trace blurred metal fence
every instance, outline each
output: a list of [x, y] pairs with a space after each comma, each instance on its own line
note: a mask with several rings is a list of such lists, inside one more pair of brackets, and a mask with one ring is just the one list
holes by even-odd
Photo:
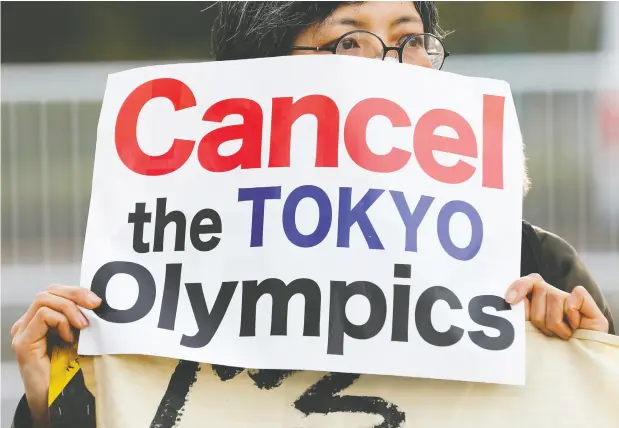
[[[36, 292], [51, 282], [77, 282], [89, 201], [97, 123], [107, 74], [147, 64], [105, 63], [21, 66], [3, 65], [2, 77], [2, 319], [18, 314]], [[598, 57], [594, 54], [575, 55], [542, 55], [451, 58], [446, 71], [508, 80], [511, 85], [527, 150], [528, 166], [533, 186], [525, 201], [525, 218], [564, 237], [595, 265], [593, 269], [604, 288], [619, 288], [619, 219], [600, 215], [592, 196], [596, 189], [592, 174], [596, 167], [595, 148], [599, 138], [596, 102], [597, 98], [596, 66]]]
[[[49, 266], [59, 262], [80, 261], [83, 235], [87, 214], [98, 117], [107, 74], [145, 64], [105, 63], [99, 64], [27, 66], [3, 66], [2, 79], [2, 260], [3, 266], [34, 263]], [[527, 151], [529, 171], [533, 182], [532, 190], [525, 201], [525, 217], [531, 221], [560, 234], [583, 252], [619, 252], [617, 219], [601, 219], [591, 197], [595, 186], [591, 174], [595, 169], [594, 144], [599, 139], [596, 103], [597, 97], [596, 54], [540, 55], [451, 58], [446, 70], [469, 75], [502, 78], [511, 84]]]
[[[2, 197], [2, 361], [12, 359], [7, 329], [24, 311], [36, 292], [53, 282], [77, 284], [88, 208], [98, 119], [107, 74], [148, 64], [108, 63], [103, 64], [15, 66], [2, 65], [1, 135]], [[596, 167], [596, 149], [599, 139], [596, 102], [597, 98], [597, 56], [593, 54], [577, 55], [544, 55], [450, 58], [446, 71], [506, 80], [511, 84], [522, 132], [527, 148], [528, 166], [533, 186], [525, 201], [525, 218], [533, 223], [559, 234], [575, 246], [613, 302], [615, 314], [619, 315], [619, 218], [601, 215], [592, 195], [598, 190], [592, 177]], [[618, 195], [609, 194], [603, 197], [613, 198]]]
[[[49, 282], [64, 280], [51, 273], [62, 265], [72, 274], [69, 279], [76, 283], [88, 209], [97, 123], [107, 74], [147, 64], [105, 63], [72, 65], [2, 66], [2, 229], [3, 305], [24, 305], [35, 292]], [[611, 282], [619, 273], [610, 256], [619, 254], [619, 219], [600, 216], [592, 197], [595, 186], [592, 174], [595, 169], [594, 149], [599, 138], [596, 103], [597, 97], [596, 66], [597, 54], [542, 55], [451, 58], [446, 71], [505, 79], [511, 84], [527, 152], [529, 172], [534, 186], [525, 201], [525, 218], [564, 237], [582, 253], [606, 254], [611, 260], [608, 272], [600, 282], [606, 287], [619, 287]], [[23, 270], [38, 273], [33, 283], [26, 283]], [[556, 70], [569, 70], [566, 74]]]

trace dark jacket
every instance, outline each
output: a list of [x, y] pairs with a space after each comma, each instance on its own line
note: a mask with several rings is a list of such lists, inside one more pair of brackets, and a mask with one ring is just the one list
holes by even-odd
[[[576, 286], [580, 285], [586, 288], [609, 321], [611, 334], [615, 334], [615, 329], [609, 306], [600, 289], [593, 279], [573, 248], [559, 237], [523, 221], [522, 234], [521, 267], [521, 277], [533, 273], [538, 273], [551, 285], [570, 293]], [[95, 428], [95, 409], [94, 396], [85, 388], [83, 374], [79, 371], [70, 381], [50, 407], [50, 414], [53, 428]], [[12, 428], [31, 428], [30, 414], [26, 398], [22, 397], [15, 414]]]

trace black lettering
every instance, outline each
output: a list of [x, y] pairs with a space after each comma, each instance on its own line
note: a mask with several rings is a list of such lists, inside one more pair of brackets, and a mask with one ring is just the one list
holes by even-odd
[[415, 315], [415, 320], [419, 334], [428, 343], [435, 346], [445, 347], [453, 345], [461, 339], [465, 331], [458, 327], [452, 326], [445, 332], [439, 332], [432, 326], [431, 315], [432, 309], [435, 303], [440, 300], [446, 301], [451, 309], [462, 309], [462, 304], [454, 293], [445, 287], [435, 286], [424, 291], [419, 298], [416, 306]]
[[150, 247], [148, 243], [144, 242], [144, 227], [145, 223], [150, 223], [151, 219], [151, 213], [145, 211], [146, 203], [136, 203], [135, 212], [129, 213], [128, 220], [128, 224], [134, 223], [133, 238], [133, 248], [136, 253], [146, 253], [150, 251]]
[[360, 396], [340, 395], [341, 391], [350, 386], [360, 378], [360, 374], [331, 373], [325, 376], [305, 391], [303, 395], [296, 400], [294, 404], [295, 408], [307, 416], [311, 414], [326, 414], [338, 412], [375, 414], [383, 417], [383, 422], [373, 428], [398, 428], [403, 426], [405, 421], [405, 414], [396, 405], [378, 397]]
[[265, 294], [270, 294], [272, 299], [272, 313], [271, 336], [287, 336], [288, 307], [290, 299], [296, 294], [303, 294], [305, 302], [304, 325], [303, 336], [320, 336], [321, 291], [317, 283], [310, 279], [304, 278], [295, 279], [287, 286], [282, 280], [275, 278], [269, 278], [258, 284], [255, 280], [243, 281], [242, 307], [240, 337], [255, 336], [256, 310], [258, 300]]
[[484, 349], [498, 351], [506, 349], [511, 346], [515, 338], [515, 331], [513, 326], [507, 319], [486, 313], [482, 310], [486, 307], [491, 307], [498, 311], [511, 310], [511, 306], [502, 298], [498, 296], [489, 295], [475, 296], [470, 302], [468, 308], [471, 319], [476, 323], [482, 326], [493, 328], [499, 331], [499, 336], [493, 337], [486, 335], [482, 330], [469, 332], [468, 334], [472, 342]]
[[410, 285], [396, 284], [394, 285], [393, 306], [392, 337], [391, 338], [392, 341], [404, 342], [408, 342], [409, 313], [410, 307]]
[[166, 213], [166, 208], [167, 198], [158, 198], [157, 201], [155, 221], [154, 252], [163, 252], [164, 234], [166, 226], [171, 223], [174, 223], [176, 227], [175, 234], [175, 251], [184, 251], [185, 244], [186, 222], [185, 215], [179, 211], [171, 211], [170, 213]]
[[168, 264], [166, 267], [166, 271], [162, 301], [158, 328], [170, 330], [174, 330], [178, 306], [180, 287], [180, 281], [182, 268], [182, 264]]
[[[221, 218], [215, 210], [211, 209], [203, 209], [196, 214], [192, 221], [190, 229], [190, 238], [193, 246], [196, 250], [205, 252], [213, 250], [221, 242], [219, 237], [212, 236], [204, 242], [201, 238], [201, 235], [208, 234], [222, 233], [222, 225]], [[204, 220], [209, 220], [211, 224], [200, 224]]]
[[[408, 342], [409, 313], [410, 311], [410, 285], [394, 284], [393, 307], [392, 334], [391, 341]], [[411, 265], [407, 264], [394, 264], [394, 278], [405, 279], [410, 279], [412, 275], [411, 269]]]
[[411, 265], [407, 264], [395, 264], [394, 267], [394, 278], [405, 279], [410, 279], [412, 275], [412, 272]]
[[200, 348], [208, 345], [215, 334], [228, 308], [238, 283], [237, 281], [223, 282], [213, 306], [210, 314], [205, 299], [201, 283], [187, 283], [185, 284], [191, 305], [198, 327], [198, 332], [193, 336], [183, 335], [180, 344], [187, 347], [194, 348]]
[[[96, 272], [92, 280], [91, 287], [91, 291], [97, 295], [102, 299], [101, 305], [93, 311], [94, 313], [106, 321], [117, 323], [129, 323], [137, 321], [146, 316], [150, 311], [154, 304], [156, 296], [156, 287], [155, 282], [150, 272], [144, 267], [138, 264], [130, 262], [114, 261], [105, 264]], [[111, 278], [118, 274], [125, 274], [133, 277], [137, 283], [138, 287], [138, 296], [135, 303], [131, 308], [122, 310], [112, 308], [109, 304], [106, 298], [107, 287]]]
[[264, 389], [269, 390], [280, 386], [284, 379], [296, 372], [292, 370], [261, 369], [263, 370], [248, 370], [249, 377], [253, 380], [255, 385], [260, 389]]
[[[283, 381], [285, 379], [297, 371], [292, 370], [258, 369], [248, 370], [248, 376], [253, 380], [255, 385], [260, 389], [268, 390], [279, 387]], [[220, 378], [220, 380], [225, 381], [233, 379], [245, 370], [245, 368], [216, 365], [212, 365], [212, 369], [216, 376]]]
[[183, 409], [187, 401], [190, 389], [197, 380], [197, 374], [200, 369], [199, 363], [180, 360], [171, 377], [167, 388], [162, 398], [150, 425], [150, 428], [173, 428], [177, 426], [181, 419]]
[[222, 381], [226, 381], [230, 380], [234, 378], [245, 370], [244, 368], [229, 366], [217, 365], [213, 364], [211, 367], [216, 376]]
[[[347, 286], [345, 281], [331, 281], [329, 326], [327, 354], [343, 355], [343, 350], [344, 334], [356, 339], [367, 339], [373, 337], [380, 332], [385, 323], [387, 307], [385, 296], [381, 290], [377, 285], [367, 281], [356, 281]], [[357, 294], [365, 297], [370, 304], [370, 314], [367, 321], [361, 325], [356, 325], [350, 322], [347, 317], [345, 311], [346, 305], [349, 299]]]
[[[405, 414], [393, 403], [388, 402], [379, 397], [363, 396], [353, 396], [341, 395], [342, 391], [349, 387], [361, 378], [361, 374], [331, 373], [323, 377], [317, 382], [306, 390], [294, 403], [294, 407], [305, 415], [316, 414], [327, 414], [336, 412], [357, 413], [362, 413], [382, 416], [383, 421], [372, 428], [402, 428], [405, 421]], [[268, 390], [279, 387], [284, 380], [296, 372], [289, 370], [247, 370], [249, 376], [258, 388]], [[234, 378], [243, 372], [243, 368], [212, 365], [213, 372], [224, 382]]]

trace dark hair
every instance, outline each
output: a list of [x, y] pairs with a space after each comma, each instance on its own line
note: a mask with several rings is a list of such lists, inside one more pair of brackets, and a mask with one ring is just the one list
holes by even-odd
[[[216, 4], [219, 9], [212, 29], [212, 47], [216, 60], [230, 60], [282, 56], [288, 55], [298, 34], [309, 26], [324, 21], [341, 5], [361, 2], [298, 1], [245, 1], [241, 2], [223, 1]], [[442, 32], [438, 24], [438, 11], [434, 1], [414, 1], [414, 5], [421, 17], [426, 32], [442, 37]]]

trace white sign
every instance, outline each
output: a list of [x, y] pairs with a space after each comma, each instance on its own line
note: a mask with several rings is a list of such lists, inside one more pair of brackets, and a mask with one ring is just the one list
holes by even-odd
[[301, 56], [242, 61], [149, 67], [110, 75], [99, 121], [92, 193], [80, 283], [104, 298], [101, 307], [88, 315], [91, 325], [80, 335], [79, 354], [146, 354], [209, 363], [261, 369], [311, 370], [520, 384], [524, 382], [524, 306], [511, 307], [502, 299], [508, 285], [519, 276], [523, 177], [522, 140], [509, 87], [505, 82], [465, 77], [413, 66], [338, 56]]

